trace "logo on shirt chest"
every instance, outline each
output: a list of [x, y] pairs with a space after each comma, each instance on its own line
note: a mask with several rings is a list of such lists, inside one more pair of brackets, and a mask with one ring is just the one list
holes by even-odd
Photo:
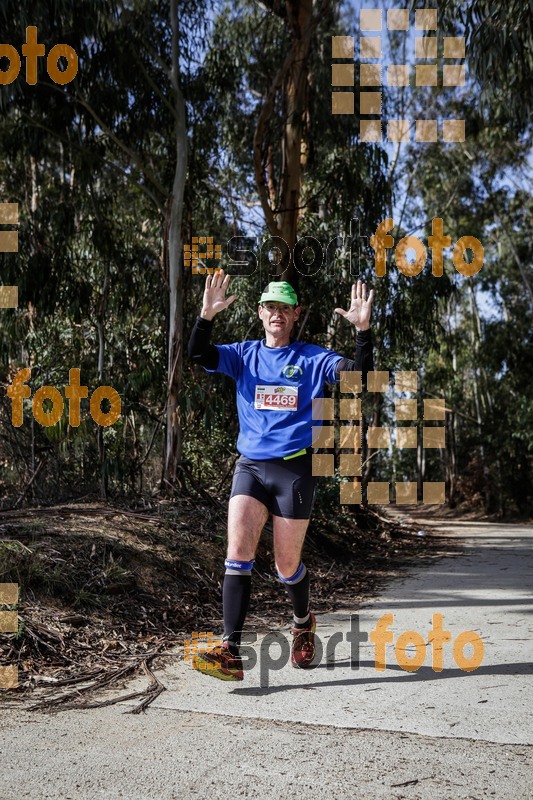
[[303, 374], [303, 369], [296, 365], [287, 365], [282, 369], [282, 373], [283, 377], [289, 380], [298, 380]]

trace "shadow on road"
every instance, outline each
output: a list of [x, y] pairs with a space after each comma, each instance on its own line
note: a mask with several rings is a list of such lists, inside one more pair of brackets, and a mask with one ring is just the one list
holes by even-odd
[[[409, 673], [394, 665], [387, 666], [387, 671], [395, 671], [402, 674], [389, 677], [363, 678], [357, 678], [311, 683], [307, 681], [301, 683], [264, 687], [244, 687], [234, 689], [230, 694], [245, 696], [260, 696], [268, 694], [274, 694], [294, 690], [325, 689], [341, 687], [371, 685], [388, 684], [398, 682], [417, 682], [438, 681], [461, 678], [470, 679], [480, 675], [528, 675], [533, 674], [533, 664], [529, 662], [518, 662], [520, 663], [501, 664], [481, 666], [472, 672], [465, 672], [459, 669], [445, 669], [439, 673], [434, 671], [429, 667], [421, 667], [415, 672]], [[362, 667], [374, 668], [374, 661], [361, 662]], [[347, 666], [351, 663], [347, 661], [337, 662], [337, 666]], [[318, 665], [318, 668], [326, 669], [328, 665]]]

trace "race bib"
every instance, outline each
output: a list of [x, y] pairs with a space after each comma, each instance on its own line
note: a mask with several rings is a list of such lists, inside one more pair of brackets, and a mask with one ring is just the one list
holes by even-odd
[[298, 387], [290, 386], [262, 385], [256, 385], [254, 409], [273, 411], [275, 410], [282, 411], [296, 411], [298, 404]]

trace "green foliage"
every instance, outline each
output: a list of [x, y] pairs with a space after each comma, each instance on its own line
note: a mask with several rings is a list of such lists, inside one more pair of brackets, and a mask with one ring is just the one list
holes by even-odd
[[[168, 279], [163, 265], [169, 195], [175, 166], [175, 114], [169, 68], [171, 33], [168, 0], [155, 3], [81, 0], [75, 4], [54, 0], [6, 0], [0, 7], [2, 37], [20, 49], [26, 25], [35, 24], [46, 47], [65, 40], [78, 51], [81, 70], [66, 89], [53, 84], [41, 63], [37, 87], [20, 80], [0, 88], [0, 200], [20, 203], [19, 254], [0, 254], [2, 283], [19, 286], [19, 309], [0, 311], [0, 383], [8, 385], [19, 368], [32, 366], [31, 392], [43, 385], [66, 386], [70, 368], [78, 367], [90, 393], [99, 385], [112, 385], [122, 397], [122, 417], [111, 429], [97, 429], [83, 400], [81, 426], [70, 426], [67, 414], [51, 429], [33, 423], [29, 401], [21, 429], [11, 426], [11, 401], [0, 396], [0, 495], [7, 506], [17, 498], [36, 503], [103, 492], [134, 497], [157, 490], [164, 451], [167, 390]], [[360, 276], [377, 289], [373, 319], [377, 367], [385, 370], [416, 369], [428, 394], [444, 396], [451, 411], [447, 451], [427, 458], [427, 478], [454, 480], [454, 501], [480, 499], [488, 508], [525, 511], [532, 491], [529, 464], [533, 410], [530, 381], [531, 323], [530, 293], [531, 211], [528, 129], [531, 104], [531, 16], [528, 4], [511, 0], [505, 6], [481, 0], [466, 4], [449, 0], [441, 5], [447, 32], [466, 32], [468, 56], [485, 105], [470, 102], [477, 85], [463, 92], [424, 94], [414, 109], [467, 119], [466, 144], [410, 146], [399, 152], [358, 141], [356, 117], [331, 114], [331, 35], [356, 33], [348, 4], [332, 4], [313, 34], [309, 58], [309, 117], [305, 121], [298, 236], [313, 235], [324, 245], [348, 232], [350, 218], [359, 218], [362, 236], [370, 236], [394, 208], [396, 239], [413, 232], [427, 243], [433, 217], [440, 216], [453, 242], [465, 235], [476, 236], [485, 246], [485, 266], [475, 278], [466, 280], [451, 265], [451, 251], [446, 252], [444, 277], [432, 277], [430, 251], [425, 269], [416, 279], [403, 276], [391, 261], [385, 278], [375, 277], [372, 251], [364, 253]], [[268, 231], [259, 208], [253, 168], [253, 138], [258, 115], [287, 50], [289, 38], [285, 21], [254, 1], [237, 4], [178, 2], [180, 71], [187, 108], [188, 166], [182, 240], [206, 233], [223, 245], [232, 235], [254, 236], [258, 265], [252, 275], [232, 280], [238, 301], [214, 323], [214, 341], [235, 341], [263, 335], [256, 313], [258, 295], [271, 276], [262, 250]], [[184, 436], [184, 460], [194, 485], [224, 492], [229, 486], [237, 428], [232, 382], [185, 363], [179, 414]], [[301, 338], [353, 355], [354, 332], [332, 309], [347, 304], [353, 279], [346, 252], [340, 249], [331, 266], [299, 278], [305, 323]], [[278, 174], [284, 170], [279, 131], [286, 121], [284, 99], [277, 98], [265, 137]], [[417, 454], [406, 452], [374, 458], [375, 478], [412, 474]], [[183, 321], [186, 338], [201, 302], [203, 278], [185, 273]], [[324, 508], [339, 488], [333, 481], [323, 488]], [[392, 407], [386, 401], [379, 411], [383, 425], [392, 420]], [[385, 99], [387, 114], [395, 108], [391, 93]], [[232, 271], [227, 255], [219, 263]]]
[[466, 33], [469, 63], [481, 86], [481, 100], [493, 125], [498, 124], [519, 134], [531, 128], [531, 110], [533, 106], [533, 84], [531, 77], [533, 70], [533, 10], [530, 2], [522, 0], [508, 0], [504, 4], [490, 0], [475, 0], [466, 4], [458, 0], [445, 0], [442, 6], [446, 19], [453, 23], [459, 21]]

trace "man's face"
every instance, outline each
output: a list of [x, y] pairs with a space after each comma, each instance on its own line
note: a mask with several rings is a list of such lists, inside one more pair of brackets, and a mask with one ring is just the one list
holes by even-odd
[[283, 335], [289, 336], [300, 314], [301, 308], [298, 306], [275, 302], [268, 301], [259, 305], [258, 312], [260, 319], [262, 320], [265, 332], [278, 336]]

